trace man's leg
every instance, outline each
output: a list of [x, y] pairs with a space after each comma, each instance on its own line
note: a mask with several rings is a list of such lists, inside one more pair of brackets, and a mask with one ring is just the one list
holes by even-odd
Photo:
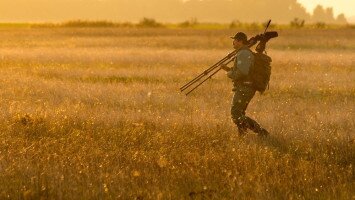
[[241, 85], [235, 92], [233, 98], [231, 112], [233, 121], [237, 125], [240, 136], [245, 134], [247, 129], [249, 129], [262, 136], [268, 135], [268, 132], [263, 128], [254, 120], [250, 118], [245, 115], [245, 112], [249, 103], [255, 94], [256, 90], [248, 86], [245, 86]]
[[251, 89], [250, 88], [246, 86], [240, 85], [240, 86], [236, 88], [233, 98], [232, 102], [231, 111], [232, 118], [234, 123], [237, 125], [238, 129], [240, 135], [244, 135], [246, 133], [248, 126], [245, 114], [246, 109], [250, 101], [254, 95], [255, 94], [255, 90]]

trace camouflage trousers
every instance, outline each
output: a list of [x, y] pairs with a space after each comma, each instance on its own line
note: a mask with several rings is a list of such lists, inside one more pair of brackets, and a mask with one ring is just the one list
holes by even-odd
[[239, 133], [240, 134], [242, 135], [246, 133], [247, 129], [249, 129], [255, 132], [256, 133], [261, 133], [264, 129], [254, 120], [247, 116], [246, 116], [245, 112], [249, 103], [254, 96], [256, 92], [256, 90], [252, 87], [248, 85], [239, 84], [234, 86], [236, 87], [232, 90], [235, 92], [233, 97], [231, 109], [231, 113], [233, 122], [237, 125]]

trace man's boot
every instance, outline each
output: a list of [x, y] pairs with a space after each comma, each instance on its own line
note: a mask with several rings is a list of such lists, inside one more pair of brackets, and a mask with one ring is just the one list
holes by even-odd
[[258, 136], [263, 137], [265, 137], [269, 135], [270, 134], [266, 129], [262, 128], [257, 132]]
[[242, 137], [243, 136], [245, 136], [247, 132], [247, 128], [243, 127], [244, 128], [239, 128], [238, 126], [238, 135]]
[[248, 128], [254, 132], [258, 134], [258, 136], [264, 137], [270, 134], [269, 133], [266, 129], [265, 129], [260, 126], [257, 122], [252, 119], [248, 117], [247, 118], [247, 128]]
[[247, 132], [247, 125], [242, 121], [238, 121], [236, 124], [238, 128], [239, 136], [245, 136]]

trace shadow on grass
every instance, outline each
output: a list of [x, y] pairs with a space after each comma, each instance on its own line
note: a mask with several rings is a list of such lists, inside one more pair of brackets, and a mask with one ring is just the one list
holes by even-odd
[[280, 153], [284, 154], [288, 154], [291, 145], [291, 141], [286, 141], [288, 140], [278, 137], [280, 136], [270, 134], [266, 137], [255, 136], [255, 137], [247, 139], [248, 138], [243, 138], [249, 141], [246, 142], [256, 144], [260, 147], [269, 147], [269, 148], [277, 150]]
[[276, 136], [271, 135], [269, 136], [264, 138], [260, 138], [260, 144], [261, 144], [277, 149], [281, 152], [286, 153], [288, 150], [289, 144], [288, 144], [289, 142], [284, 139], [280, 138]]

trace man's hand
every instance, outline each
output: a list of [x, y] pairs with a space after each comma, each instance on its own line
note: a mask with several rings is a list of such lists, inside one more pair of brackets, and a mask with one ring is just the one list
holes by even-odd
[[232, 69], [227, 66], [228, 65], [223, 64], [219, 67], [222, 69], [228, 72], [229, 71]]

